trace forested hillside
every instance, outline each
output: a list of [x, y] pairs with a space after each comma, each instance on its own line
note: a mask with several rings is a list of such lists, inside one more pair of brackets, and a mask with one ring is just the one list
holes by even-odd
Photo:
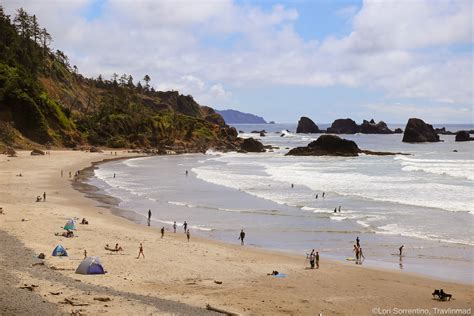
[[143, 83], [126, 74], [121, 75], [113, 74], [111, 78], [104, 78], [101, 74], [96, 78], [85, 78], [60, 49], [53, 51], [50, 46], [53, 39], [46, 29], [42, 28], [34, 15], [30, 15], [22, 9], [18, 9], [15, 17], [7, 16], [0, 5], [0, 146], [29, 147], [38, 145], [64, 147], [75, 147], [85, 145], [140, 148], [170, 148], [182, 151], [202, 151], [212, 147], [224, 149], [235, 149], [238, 141], [235, 129], [229, 128], [220, 115], [210, 108], [197, 104], [191, 95], [185, 96], [175, 91], [160, 92], [153, 89], [150, 76], [144, 74]]

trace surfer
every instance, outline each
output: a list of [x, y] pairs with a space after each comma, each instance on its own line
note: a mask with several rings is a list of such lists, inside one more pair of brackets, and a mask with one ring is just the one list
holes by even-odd
[[402, 253], [404, 246], [403, 244], [400, 248], [399, 246], [399, 255], [401, 258], [402, 254]]
[[337, 212], [337, 208], [335, 208], [334, 211], [335, 214]]

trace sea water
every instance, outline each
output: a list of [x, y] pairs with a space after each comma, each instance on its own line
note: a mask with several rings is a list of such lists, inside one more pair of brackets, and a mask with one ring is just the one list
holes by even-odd
[[[362, 150], [401, 152], [411, 155], [342, 157], [304, 157], [284, 156], [290, 148], [306, 145], [321, 135], [315, 134], [294, 134], [295, 125], [270, 125], [237, 125], [241, 137], [258, 137], [264, 144], [278, 147], [271, 152], [242, 154], [209, 152], [205, 155], [199, 154], [148, 157], [110, 162], [99, 166], [90, 182], [108, 194], [120, 198], [120, 208], [135, 212], [144, 223], [148, 209], [152, 210], [152, 225], [169, 229], [175, 220], [179, 226], [186, 220], [193, 233], [237, 244], [240, 228], [247, 232], [247, 242], [253, 246], [304, 254], [314, 248], [320, 251], [321, 256], [343, 261], [353, 256], [352, 249], [356, 236], [360, 238], [366, 259], [364, 265], [401, 269], [426, 274], [436, 278], [446, 279], [473, 284], [474, 239], [473, 234], [474, 199], [473, 190], [474, 171], [473, 142], [454, 142], [453, 135], [441, 135], [442, 143], [408, 144], [401, 142], [402, 134], [382, 135], [340, 135], [356, 142]], [[267, 136], [263, 137], [249, 132], [266, 128]], [[396, 255], [401, 244], [405, 246], [403, 258]], [[453, 130], [473, 128], [469, 126], [447, 127]], [[333, 212], [340, 207], [342, 212]]]

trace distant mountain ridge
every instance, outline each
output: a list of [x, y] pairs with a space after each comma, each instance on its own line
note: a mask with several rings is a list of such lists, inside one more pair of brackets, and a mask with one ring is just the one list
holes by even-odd
[[253, 114], [241, 112], [236, 110], [229, 109], [227, 110], [216, 110], [216, 112], [222, 116], [227, 124], [267, 124], [267, 123], [263, 117], [257, 116]]

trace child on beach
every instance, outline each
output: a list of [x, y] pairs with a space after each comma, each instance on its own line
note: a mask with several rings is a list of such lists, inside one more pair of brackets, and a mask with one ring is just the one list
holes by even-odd
[[139, 248], [139, 253], [137, 259], [141, 258], [140, 257], [140, 253], [143, 257], [144, 258], [145, 258], [142, 244], [141, 242]]
[[186, 232], [187, 239], [188, 243], [190, 239], [190, 232], [189, 228]]

